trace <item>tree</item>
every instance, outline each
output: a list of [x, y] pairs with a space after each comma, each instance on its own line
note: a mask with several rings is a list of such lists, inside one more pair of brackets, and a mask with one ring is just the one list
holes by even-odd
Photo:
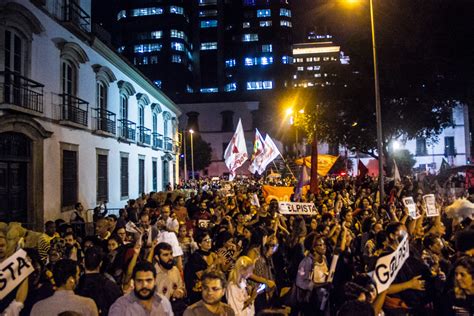
[[400, 150], [396, 150], [393, 154], [393, 157], [397, 165], [399, 172], [401, 176], [409, 175], [412, 173], [412, 169], [414, 166], [416, 162], [413, 155], [408, 150], [404, 149]]
[[[206, 168], [211, 164], [212, 154], [212, 149], [211, 145], [203, 140], [199, 132], [193, 134], [193, 142], [194, 170], [197, 171], [202, 170]], [[189, 173], [192, 167], [191, 154], [191, 143], [189, 134], [185, 132], [186, 142], [186, 157], [187, 169]], [[180, 167], [184, 169], [184, 157], [180, 162]], [[181, 149], [181, 154], [184, 154], [184, 148]]]

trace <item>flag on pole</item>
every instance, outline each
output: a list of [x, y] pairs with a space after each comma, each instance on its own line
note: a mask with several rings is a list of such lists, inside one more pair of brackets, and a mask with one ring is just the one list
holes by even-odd
[[261, 174], [263, 174], [267, 166], [276, 158], [281, 154], [274, 142], [268, 134], [267, 134], [265, 138], [265, 142], [264, 151], [262, 157], [262, 161], [260, 167], [258, 171]]
[[358, 165], [358, 177], [359, 179], [363, 178], [368, 174], [369, 170], [359, 158]]
[[401, 182], [401, 178], [398, 167], [396, 163], [395, 159], [393, 159], [393, 165], [394, 163], [393, 170], [394, 168], [393, 173], [395, 183], [399, 183]]
[[236, 169], [243, 165], [243, 164], [248, 158], [247, 150], [245, 140], [241, 119], [240, 118], [237, 127], [232, 139], [226, 149], [224, 155], [225, 163], [230, 172], [229, 180], [231, 180], [235, 177], [235, 173]]
[[309, 168], [305, 165], [304, 164], [301, 168], [301, 172], [297, 186], [295, 192], [295, 199], [301, 199], [302, 195], [303, 187], [310, 184], [310, 168]]
[[263, 156], [265, 152], [265, 142], [263, 138], [259, 132], [257, 128], [256, 130], [254, 144], [252, 157], [252, 161], [249, 167], [249, 171], [253, 174], [257, 173], [256, 172], [260, 173], [260, 168], [262, 164], [264, 156]]

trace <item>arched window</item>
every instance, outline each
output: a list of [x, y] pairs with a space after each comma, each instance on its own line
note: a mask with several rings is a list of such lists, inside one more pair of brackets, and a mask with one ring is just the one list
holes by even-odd
[[128, 120], [128, 96], [122, 93], [120, 95], [120, 110], [119, 108], [120, 114], [120, 119], [127, 120]]
[[139, 104], [138, 107], [138, 124], [140, 127], [144, 127], [145, 123], [145, 108], [143, 104]]
[[76, 66], [69, 60], [65, 59], [61, 61], [61, 90], [63, 94], [66, 94], [70, 95], [75, 96], [77, 91], [77, 70]]
[[121, 80], [117, 82], [117, 84], [119, 88], [120, 97], [120, 101], [119, 116], [121, 120], [128, 120], [128, 98], [136, 94], [136, 92], [132, 84], [128, 82]]
[[108, 106], [107, 104], [108, 98], [108, 88], [110, 83], [115, 82], [116, 78], [112, 71], [107, 67], [96, 64], [91, 66], [96, 74], [96, 104], [97, 108], [103, 111], [107, 110]]
[[2, 21], [0, 28], [0, 60], [4, 63], [6, 72], [10, 71], [23, 76], [28, 77], [30, 72], [31, 50], [31, 43], [33, 38], [33, 34], [39, 34], [44, 31], [44, 27], [34, 14], [30, 12], [27, 8], [20, 4], [11, 2], [2, 5], [0, 12], [0, 21]]
[[165, 137], [170, 137], [170, 126], [171, 116], [169, 112], [168, 111], [164, 111], [166, 112], [163, 112], [163, 133]]

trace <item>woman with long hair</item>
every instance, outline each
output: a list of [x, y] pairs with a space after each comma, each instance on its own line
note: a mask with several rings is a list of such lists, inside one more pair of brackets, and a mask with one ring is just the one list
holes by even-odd
[[254, 301], [257, 295], [256, 288], [248, 288], [247, 283], [247, 279], [253, 274], [254, 266], [255, 268], [254, 262], [250, 257], [242, 256], [237, 259], [234, 267], [229, 274], [228, 285], [226, 291], [226, 298], [228, 303], [234, 311], [236, 316], [251, 316], [255, 315]]
[[470, 257], [463, 257], [454, 263], [454, 286], [447, 291], [447, 295], [442, 296], [444, 300], [443, 305], [443, 315], [449, 316], [454, 315], [458, 316], [470, 315], [474, 315], [474, 258]]

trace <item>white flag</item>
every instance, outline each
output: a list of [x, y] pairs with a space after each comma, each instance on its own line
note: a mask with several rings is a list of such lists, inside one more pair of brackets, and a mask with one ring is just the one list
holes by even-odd
[[396, 183], [400, 183], [401, 181], [401, 179], [398, 167], [396, 163], [395, 159], [393, 159], [394, 167], [393, 173], [394, 177], [395, 184]]
[[281, 155], [277, 147], [269, 135], [267, 133], [265, 140], [264, 152], [262, 155], [262, 161], [260, 167], [261, 168], [257, 171], [261, 174], [265, 171], [266, 167], [276, 158], [280, 155]]
[[243, 164], [248, 158], [247, 150], [244, 135], [241, 119], [240, 118], [237, 127], [232, 139], [226, 149], [224, 155], [225, 163], [231, 174], [229, 179], [231, 180], [234, 178], [236, 169], [243, 165]]
[[265, 151], [265, 143], [264, 139], [259, 132], [257, 128], [256, 130], [252, 158], [252, 162], [249, 167], [249, 171], [254, 174], [257, 172], [260, 173], [261, 166], [263, 162], [263, 155]]

